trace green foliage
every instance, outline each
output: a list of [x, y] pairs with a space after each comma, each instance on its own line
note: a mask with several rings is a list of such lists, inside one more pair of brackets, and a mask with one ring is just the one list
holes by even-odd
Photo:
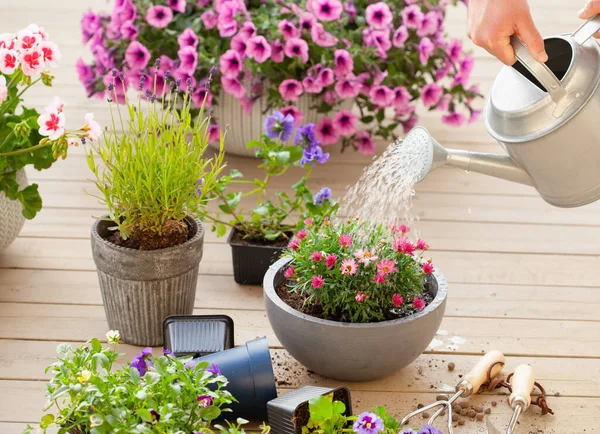
[[351, 322], [371, 322], [395, 319], [399, 311], [410, 313], [422, 309], [420, 298], [424, 291], [424, 273], [433, 272], [433, 266], [422, 258], [427, 245], [420, 239], [417, 243], [422, 252], [413, 254], [416, 246], [405, 237], [406, 227], [398, 227], [362, 222], [355, 218], [332, 223], [327, 219], [322, 226], [314, 226], [298, 233], [283, 256], [291, 259], [286, 275], [290, 292], [300, 292], [304, 297], [307, 305], [318, 305], [326, 315]]
[[[205, 116], [202, 109], [194, 119], [192, 112], [190, 95], [186, 92], [182, 95], [176, 90], [158, 97], [152, 96], [144, 100], [140, 94], [136, 105], [127, 101], [125, 107], [111, 104], [112, 130], [104, 134], [104, 138], [98, 146], [92, 145], [88, 148], [87, 159], [88, 165], [95, 177], [95, 183], [101, 194], [100, 200], [108, 207], [110, 220], [114, 222], [122, 238], [126, 239], [134, 227], [160, 235], [166, 222], [170, 220], [181, 220], [194, 211], [205, 206], [208, 198], [216, 187], [219, 174], [225, 166], [222, 142], [219, 152], [210, 157], [206, 156], [210, 118]], [[117, 86], [123, 86], [118, 77], [115, 77], [114, 100], [118, 97]]]

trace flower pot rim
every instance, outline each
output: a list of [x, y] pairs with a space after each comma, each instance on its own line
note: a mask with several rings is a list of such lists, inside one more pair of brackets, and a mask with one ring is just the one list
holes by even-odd
[[108, 247], [108, 248], [121, 253], [133, 253], [142, 256], [150, 256], [167, 253], [187, 247], [191, 244], [196, 242], [200, 239], [204, 239], [205, 231], [204, 226], [201, 220], [196, 217], [189, 215], [182, 219], [189, 225], [196, 224], [196, 232], [194, 236], [182, 244], [166, 248], [151, 250], [143, 250], [120, 246], [105, 239], [98, 233], [98, 228], [100, 224], [106, 221], [113, 222], [108, 215], [105, 215], [95, 221], [92, 226], [92, 236], [96, 242], [101, 243]]
[[293, 308], [284, 302], [277, 294], [274, 283], [277, 273], [293, 259], [284, 257], [271, 265], [264, 278], [263, 286], [264, 294], [280, 309], [291, 315], [299, 318], [303, 320], [324, 326], [335, 327], [343, 327], [353, 329], [382, 328], [411, 322], [426, 316], [434, 312], [443, 304], [447, 297], [448, 288], [448, 284], [444, 275], [436, 269], [433, 274], [438, 286], [437, 292], [435, 297], [430, 304], [425, 307], [422, 311], [406, 317], [392, 320], [368, 323], [354, 323], [333, 321], [314, 317], [301, 312]]
[[[236, 227], [232, 227], [229, 234], [227, 239], [227, 243], [231, 246], [240, 247], [254, 248], [259, 249], [283, 249], [287, 248], [284, 246], [278, 246], [260, 245], [244, 244], [232, 242], [232, 238], [234, 234], [234, 233], [238, 232], [239, 233], [238, 229]], [[292, 234], [293, 234], [293, 231], [285, 231]]]

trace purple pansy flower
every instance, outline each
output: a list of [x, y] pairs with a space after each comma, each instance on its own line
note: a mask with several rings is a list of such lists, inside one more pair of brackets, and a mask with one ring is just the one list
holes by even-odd
[[165, 348], [165, 349], [162, 350], [163, 355], [168, 356], [173, 356], [174, 354], [170, 350]]
[[144, 376], [147, 371], [147, 367], [146, 358], [152, 354], [152, 348], [146, 347], [138, 354], [134, 358], [129, 367], [135, 368], [139, 372], [140, 376]]
[[204, 408], [208, 407], [212, 404], [213, 400], [213, 398], [207, 395], [201, 395], [197, 397], [197, 400], [199, 407]]
[[152, 409], [149, 411], [152, 417], [155, 422], [159, 422], [160, 420], [160, 415], [156, 410]]
[[212, 363], [206, 371], [214, 374], [215, 375], [221, 375], [221, 372], [219, 368], [216, 364]]
[[426, 425], [422, 427], [421, 428], [418, 432], [418, 434], [442, 434], [441, 431], [434, 427], [430, 425]]
[[376, 434], [380, 432], [384, 429], [384, 425], [383, 421], [380, 417], [373, 413], [368, 412], [364, 412], [359, 415], [353, 426], [353, 431], [359, 434]]
[[[320, 206], [323, 205], [324, 201], [327, 200], [331, 199], [332, 195], [332, 190], [328, 187], [323, 187], [322, 189], [313, 196], [313, 201], [315, 204]], [[368, 434], [370, 433], [364, 432], [364, 434]], [[356, 427], [356, 422], [355, 425]], [[382, 427], [383, 429], [383, 424]]]
[[294, 118], [290, 115], [284, 116], [284, 114], [279, 111], [275, 111], [272, 115], [267, 117], [264, 122], [265, 135], [271, 139], [279, 139], [283, 142], [286, 142], [292, 135], [294, 128]]

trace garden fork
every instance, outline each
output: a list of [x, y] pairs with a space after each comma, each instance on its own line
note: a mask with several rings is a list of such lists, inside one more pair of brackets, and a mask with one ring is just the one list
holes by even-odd
[[453, 434], [452, 419], [452, 404], [461, 397], [465, 398], [477, 393], [483, 384], [488, 383], [499, 374], [504, 365], [504, 356], [500, 351], [492, 350], [484, 355], [475, 366], [460, 382], [455, 389], [456, 393], [447, 400], [440, 400], [408, 414], [401, 422], [401, 427], [405, 424], [413, 417], [430, 409], [440, 406], [442, 407], [429, 419], [428, 424], [432, 425], [436, 418], [446, 409], [448, 413], [448, 423], [447, 425], [449, 434]]

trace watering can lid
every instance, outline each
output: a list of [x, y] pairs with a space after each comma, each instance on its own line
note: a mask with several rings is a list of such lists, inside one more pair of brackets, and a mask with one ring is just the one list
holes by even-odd
[[527, 142], [547, 134], [561, 126], [578, 113], [594, 93], [600, 80], [600, 47], [594, 39], [590, 39], [579, 45], [570, 34], [545, 39], [549, 60], [544, 64], [535, 61], [524, 46], [515, 39], [512, 43], [519, 60], [513, 67], [504, 66], [494, 81], [486, 103], [484, 118], [488, 132], [499, 141], [508, 143]]

